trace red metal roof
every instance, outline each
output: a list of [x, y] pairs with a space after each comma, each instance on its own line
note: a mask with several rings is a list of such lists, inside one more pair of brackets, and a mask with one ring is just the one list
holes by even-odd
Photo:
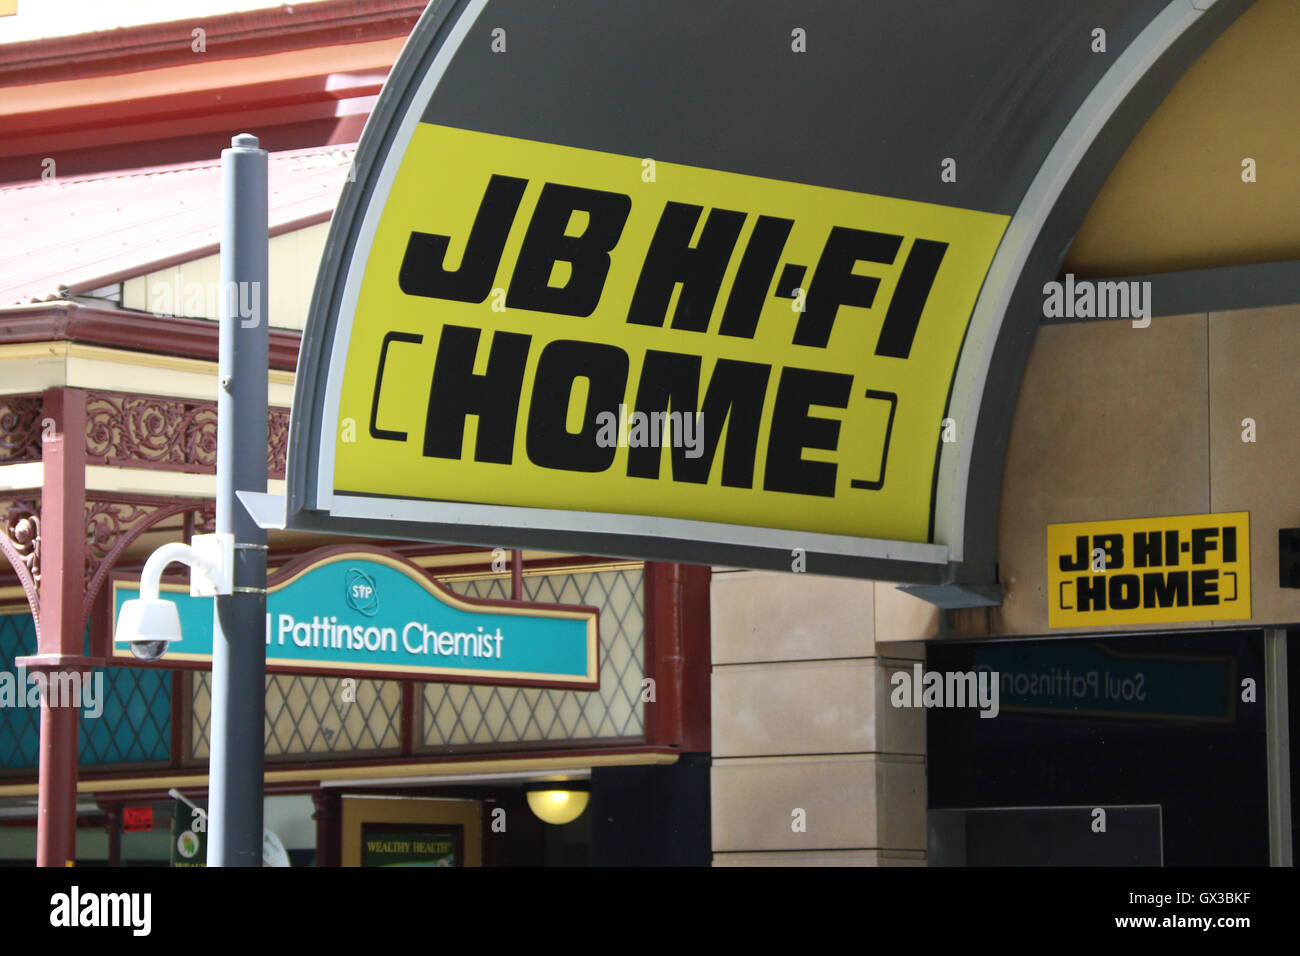
[[[221, 181], [220, 159], [205, 162], [156, 167], [0, 187], [0, 307], [60, 298], [65, 294], [77, 294], [179, 262], [214, 254], [220, 245]], [[321, 147], [270, 154], [269, 165], [269, 209], [272, 234], [328, 219], [336, 205], [355, 150], [355, 145]]]

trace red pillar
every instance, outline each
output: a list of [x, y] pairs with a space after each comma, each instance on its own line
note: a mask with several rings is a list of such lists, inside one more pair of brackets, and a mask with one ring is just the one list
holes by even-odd
[[105, 827], [108, 837], [108, 855], [107, 866], [112, 867], [121, 867], [121, 829], [122, 807], [117, 804], [110, 804], [102, 807], [105, 811]]
[[315, 809], [312, 817], [317, 822], [316, 867], [339, 867], [341, 858], [341, 810], [337, 791], [320, 789], [311, 793]]
[[523, 570], [522, 551], [518, 549], [513, 549], [512, 556], [511, 601], [523, 601]]
[[[31, 672], [45, 673], [48, 682], [65, 673], [86, 675], [97, 662], [84, 654], [82, 604], [85, 588], [85, 393], [76, 389], [56, 389], [45, 392], [43, 430], [47, 436], [43, 442], [43, 487], [41, 503], [39, 604], [40, 608], [37, 655], [19, 661]], [[53, 700], [48, 696], [42, 701], [39, 776], [37, 866], [65, 866], [75, 861], [75, 843], [78, 753], [78, 711], [75, 700]]]
[[647, 562], [644, 566], [644, 586], [647, 676], [654, 680], [654, 702], [646, 702], [645, 715], [647, 742], [662, 746], [680, 747], [683, 735], [682, 703], [684, 676], [684, 662], [682, 650], [683, 604], [683, 568], [677, 563]]
[[646, 741], [654, 745], [680, 747], [683, 752], [709, 752], [711, 745], [710, 722], [711, 641], [710, 634], [710, 567], [646, 561], [644, 584], [647, 676], [655, 679], [655, 701], [645, 704]]

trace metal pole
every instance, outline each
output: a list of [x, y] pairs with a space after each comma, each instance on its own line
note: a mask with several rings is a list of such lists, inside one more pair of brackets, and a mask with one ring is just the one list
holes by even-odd
[[1265, 630], [1265, 687], [1267, 770], [1270, 866], [1291, 867], [1293, 862], [1290, 776], [1287, 633], [1286, 628], [1273, 628]]
[[234, 594], [215, 598], [214, 621], [208, 858], [208, 866], [261, 866], [263, 833], [265, 680], [266, 535], [236, 501], [235, 490], [267, 491], [268, 331], [267, 327], [268, 229], [267, 155], [253, 135], [241, 134], [232, 138], [232, 148], [222, 151], [224, 209], [220, 269], [222, 288], [220, 312], [216, 532], [234, 534]]

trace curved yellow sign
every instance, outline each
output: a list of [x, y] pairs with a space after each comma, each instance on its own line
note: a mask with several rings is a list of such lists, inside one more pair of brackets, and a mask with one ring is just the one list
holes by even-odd
[[334, 453], [334, 489], [347, 494], [654, 516], [917, 542], [929, 541], [932, 488], [940, 441], [964, 439], [963, 423], [942, 420], [953, 371], [976, 296], [1008, 220], [1006, 216], [762, 178], [420, 123], [401, 162], [368, 252], [347, 344]]

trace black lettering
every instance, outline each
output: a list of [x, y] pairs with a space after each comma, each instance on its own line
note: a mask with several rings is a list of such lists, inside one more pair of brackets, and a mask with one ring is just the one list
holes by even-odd
[[1218, 569], [1213, 569], [1192, 570], [1191, 575], [1192, 605], [1196, 606], [1203, 605], [1218, 605], [1220, 601], [1218, 590]]
[[[629, 365], [627, 353], [616, 346], [572, 340], [556, 340], [546, 346], [538, 358], [526, 435], [529, 460], [542, 467], [579, 472], [600, 472], [612, 465], [618, 447], [601, 447], [596, 440], [599, 428], [597, 418], [601, 410], [616, 414], [625, 397]], [[567, 430], [567, 416], [574, 384], [578, 378], [588, 379], [589, 388], [580, 431], [573, 434]]]
[[1237, 545], [1237, 538], [1236, 533], [1237, 529], [1233, 526], [1225, 526], [1222, 530], [1222, 547], [1223, 559], [1225, 563], [1235, 563], [1237, 559], [1236, 553]]
[[904, 265], [886, 315], [875, 351], [875, 355], [907, 359], [927, 300], [939, 268], [948, 247], [947, 243], [923, 239], [916, 239]]
[[878, 277], [854, 275], [853, 269], [860, 261], [893, 264], [901, 243], [901, 236], [843, 227], [833, 227], [816, 267], [806, 301], [806, 308], [799, 319], [793, 341], [797, 345], [826, 348], [840, 305], [868, 308], [872, 306], [880, 281]]
[[1215, 540], [1218, 536], [1218, 528], [1196, 528], [1191, 531], [1191, 540], [1192, 564], [1204, 564], [1208, 553], [1219, 548]]
[[369, 432], [372, 438], [402, 442], [406, 440], [408, 433], [379, 428], [377, 423], [380, 395], [388, 351], [392, 342], [402, 342], [421, 345], [424, 336], [418, 334], [389, 331], [382, 341], [375, 381], [369, 425]]
[[812, 405], [846, 408], [851, 391], [853, 375], [787, 367], [781, 372], [768, 439], [764, 484], [765, 490], [831, 497], [835, 492], [837, 465], [832, 462], [802, 459], [803, 448], [836, 451], [841, 424], [839, 420], [810, 416], [807, 411]]
[[1108, 583], [1109, 600], [1111, 608], [1115, 610], [1123, 610], [1138, 608], [1142, 590], [1139, 578], [1136, 574], [1110, 575]]
[[1177, 567], [1180, 562], [1179, 535], [1177, 530], [1170, 530], [1165, 532], [1165, 558], [1164, 565], [1171, 567]]
[[524, 372], [532, 336], [498, 331], [493, 334], [486, 371], [481, 375], [472, 374], [481, 333], [479, 329], [448, 325], [442, 330], [429, 397], [423, 452], [424, 457], [460, 459], [463, 451], [465, 420], [468, 415], [478, 415], [478, 424], [474, 457], [475, 461], [510, 464]]
[[1076, 554], [1072, 560], [1068, 554], [1058, 556], [1060, 570], [1064, 572], [1075, 572], [1088, 569], [1091, 562], [1088, 536], [1079, 534], [1076, 538]]
[[808, 267], [791, 263], [787, 263], [783, 268], [775, 289], [773, 295], [778, 298], [794, 299], [798, 291], [803, 288], [804, 277]]
[[[723, 359], [717, 360], [707, 386], [702, 409], [698, 402], [703, 359], [699, 356], [652, 350], [646, 351], [636, 401], [636, 410], [648, 414], [670, 408], [688, 415], [700, 410], [698, 438], [700, 454], [697, 458], [685, 457], [686, 448], [672, 448], [673, 479], [705, 485], [709, 480], [716, 452], [725, 430], [726, 437], [721, 473], [722, 486], [752, 488], [763, 406], [771, 369], [769, 365]], [[658, 479], [663, 449], [628, 447], [628, 476]]]
[[1108, 570], [1112, 570], [1124, 567], [1124, 535], [1116, 533], [1117, 534], [1094, 535], [1093, 542], [1094, 548], [1102, 548], [1105, 555], [1105, 566]]
[[1158, 572], [1148, 572], [1143, 575], [1143, 606], [1149, 608], [1184, 607], [1188, 606], [1188, 572], [1182, 571], [1165, 574]]
[[1076, 579], [1076, 602], [1078, 610], [1082, 612], [1094, 610], [1102, 611], [1106, 610], [1106, 576], [1085, 577], [1081, 576]]
[[793, 224], [793, 220], [764, 216], [759, 216], [743, 255], [721, 321], [718, 334], [749, 338], [753, 337], [775, 270]]
[[1133, 563], [1135, 568], [1156, 567], [1163, 565], [1161, 544], [1162, 536], [1159, 531], [1149, 533], [1141, 532], [1134, 532], [1134, 544]]
[[[548, 183], [543, 188], [523, 241], [507, 294], [506, 307], [584, 317], [591, 315], [599, 301], [610, 266], [610, 252], [617, 244], [631, 207], [631, 199], [626, 194]], [[560, 261], [570, 263], [571, 273], [565, 285], [556, 287], [549, 284], [554, 264]], [[574, 211], [584, 211], [590, 216], [586, 229], [578, 236], [566, 235]]]
[[460, 268], [452, 273], [444, 268], [449, 236], [416, 232], [411, 233], [399, 272], [399, 286], [404, 294], [466, 302], [483, 302], [491, 292], [506, 240], [528, 180], [494, 174], [490, 179], [470, 233]]
[[629, 308], [627, 322], [662, 327], [675, 287], [682, 285], [671, 328], [705, 333], [736, 242], [746, 217], [745, 213], [722, 209], [710, 210], [697, 246], [690, 243], [703, 206], [667, 202], [648, 250]]

